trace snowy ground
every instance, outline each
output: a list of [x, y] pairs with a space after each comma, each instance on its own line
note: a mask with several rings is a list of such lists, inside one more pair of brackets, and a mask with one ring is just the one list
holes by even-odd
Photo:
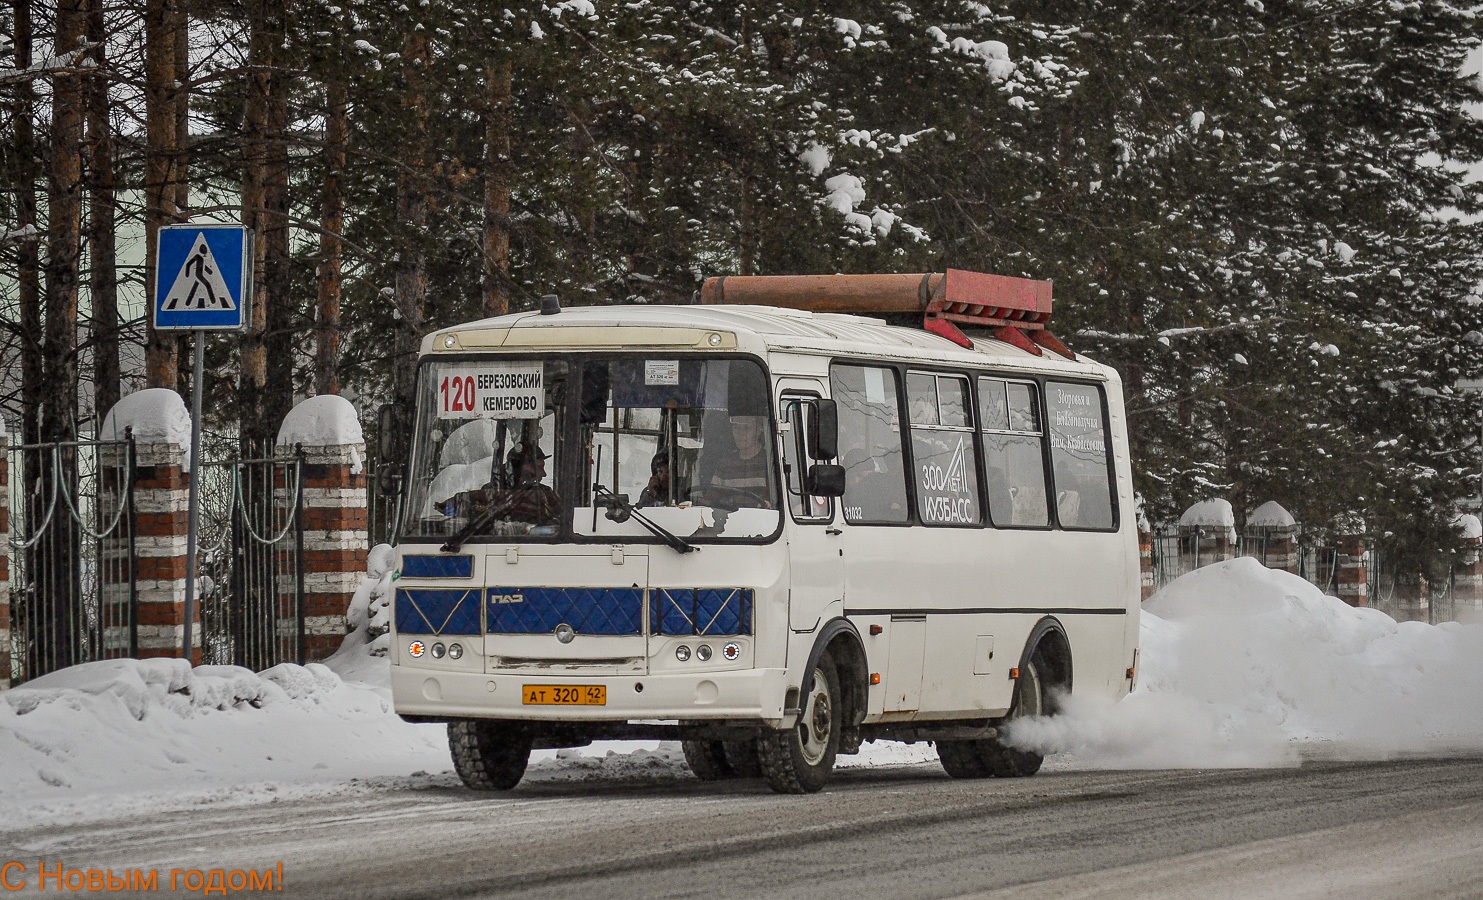
[[[1362, 758], [1483, 748], [1483, 625], [1399, 623], [1374, 610], [1353, 609], [1297, 578], [1242, 559], [1207, 567], [1178, 580], [1144, 605], [1141, 671], [1138, 691], [1117, 705], [1069, 699], [1065, 716], [1019, 724], [1012, 736], [1024, 745], [1058, 753], [1049, 765], [1058, 768], [1200, 768], [1292, 765], [1303, 755]], [[358, 652], [341, 652], [326, 665], [282, 665], [258, 674], [234, 667], [187, 667], [177, 660], [110, 661], [71, 668], [0, 694], [0, 829], [202, 804], [260, 803], [280, 798], [382, 789], [386, 784], [452, 783], [443, 726], [406, 724], [392, 713], [381, 661]], [[528, 778], [534, 781], [688, 776], [677, 745], [628, 743], [535, 753]], [[839, 761], [841, 766], [936, 765], [930, 746], [882, 743]]]

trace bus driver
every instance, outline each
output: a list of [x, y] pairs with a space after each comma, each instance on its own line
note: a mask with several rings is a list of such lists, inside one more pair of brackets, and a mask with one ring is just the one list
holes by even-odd
[[763, 453], [767, 417], [755, 415], [739, 415], [730, 417], [731, 434], [737, 452], [723, 460], [712, 476], [710, 485], [746, 494], [752, 505], [770, 509], [770, 475], [767, 464], [767, 454]]

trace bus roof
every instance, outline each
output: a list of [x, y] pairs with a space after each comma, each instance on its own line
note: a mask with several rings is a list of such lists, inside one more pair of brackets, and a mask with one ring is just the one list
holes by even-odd
[[1115, 372], [1078, 354], [1074, 361], [1049, 353], [1040, 357], [993, 337], [991, 333], [964, 329], [975, 345], [971, 349], [920, 328], [894, 326], [872, 317], [749, 305], [623, 305], [566, 308], [556, 314], [520, 313], [453, 326], [429, 334], [423, 339], [421, 354], [503, 350], [671, 349], [738, 350], [764, 356], [776, 352], [877, 358], [913, 362], [931, 361], [961, 365], [1005, 367], [1026, 372], [1065, 373], [1118, 380]]

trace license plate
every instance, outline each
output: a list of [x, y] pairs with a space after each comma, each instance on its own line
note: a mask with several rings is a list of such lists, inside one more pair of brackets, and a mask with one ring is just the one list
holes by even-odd
[[602, 685], [522, 685], [523, 705], [589, 705], [606, 706], [606, 687]]

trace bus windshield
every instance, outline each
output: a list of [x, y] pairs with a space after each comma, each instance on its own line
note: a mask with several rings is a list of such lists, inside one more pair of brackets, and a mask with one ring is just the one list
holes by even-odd
[[650, 524], [690, 542], [767, 539], [776, 534], [781, 522], [768, 382], [762, 367], [753, 360], [622, 354], [435, 360], [424, 362], [401, 534], [409, 538], [462, 536], [463, 540], [497, 539], [656, 540]]

